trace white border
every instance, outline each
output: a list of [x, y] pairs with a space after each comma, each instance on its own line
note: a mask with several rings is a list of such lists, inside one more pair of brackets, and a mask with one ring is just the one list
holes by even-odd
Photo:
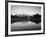
[[[8, 5], [8, 35], [17, 34], [22, 34], [33, 33], [43, 33], [43, 5], [41, 4], [32, 4], [20, 3], [13, 3], [9, 2]], [[10, 17], [11, 13], [10, 14], [11, 10], [9, 9], [11, 9], [11, 5], [19, 5], [30, 6], [41, 6], [41, 16], [42, 14], [41, 19], [41, 30], [35, 31], [21, 31], [11, 32], [11, 17], [10, 19], [11, 15]]]

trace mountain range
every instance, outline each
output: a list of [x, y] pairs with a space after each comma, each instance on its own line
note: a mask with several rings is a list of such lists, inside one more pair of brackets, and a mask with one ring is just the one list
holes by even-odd
[[18, 22], [29, 22], [29, 21], [33, 22], [37, 24], [41, 22], [41, 15], [37, 14], [31, 16], [29, 15], [24, 14], [22, 15], [13, 15], [15, 16], [11, 15], [11, 23]]

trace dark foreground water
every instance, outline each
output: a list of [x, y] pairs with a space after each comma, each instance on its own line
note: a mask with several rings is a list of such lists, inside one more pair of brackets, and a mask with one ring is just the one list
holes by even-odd
[[32, 22], [23, 23], [21, 22], [17, 22], [19, 23], [15, 23], [11, 24], [11, 31], [21, 31], [32, 30], [41, 30], [41, 23], [37, 24], [36, 24]]

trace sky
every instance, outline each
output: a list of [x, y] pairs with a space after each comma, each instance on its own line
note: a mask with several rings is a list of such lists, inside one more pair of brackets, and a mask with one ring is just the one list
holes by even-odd
[[11, 5], [11, 15], [14, 15], [19, 14], [17, 15], [21, 14], [20, 15], [24, 14], [31, 15], [37, 14], [41, 14], [41, 7], [39, 6], [28, 6], [16, 5]]

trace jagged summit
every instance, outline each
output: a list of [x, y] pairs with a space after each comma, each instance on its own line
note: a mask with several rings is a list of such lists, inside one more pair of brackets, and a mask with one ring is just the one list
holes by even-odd
[[34, 15], [30, 17], [33, 19], [41, 18], [41, 15], [37, 14]]

